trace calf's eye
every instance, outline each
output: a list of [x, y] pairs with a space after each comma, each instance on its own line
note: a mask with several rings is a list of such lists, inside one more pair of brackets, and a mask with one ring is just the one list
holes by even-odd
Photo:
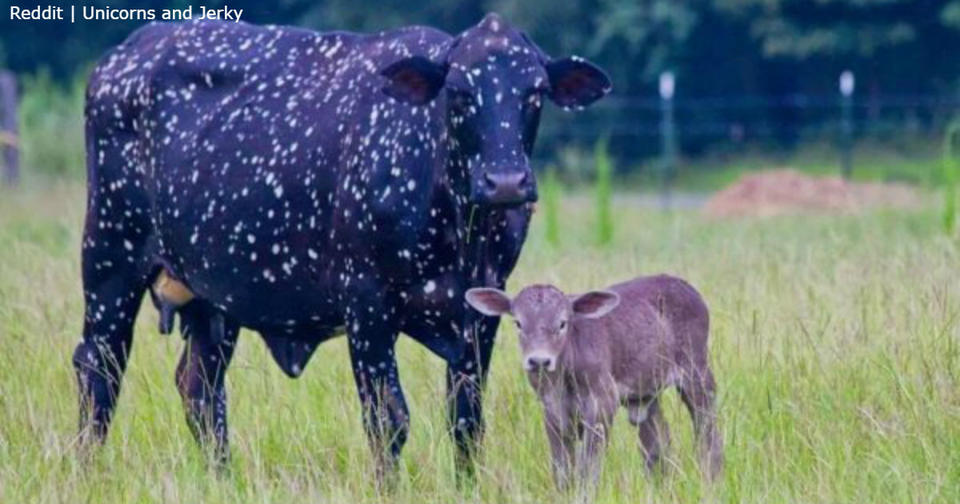
[[559, 329], [562, 330], [566, 328], [567, 322], [564, 320], [560, 322]]
[[522, 329], [522, 325], [520, 321], [518, 320], [514, 320], [514, 323], [517, 329]]

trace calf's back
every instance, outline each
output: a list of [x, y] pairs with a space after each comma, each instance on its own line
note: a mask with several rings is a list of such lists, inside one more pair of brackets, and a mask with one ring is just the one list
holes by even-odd
[[643, 276], [608, 288], [620, 296], [620, 304], [607, 315], [598, 319], [577, 319], [576, 331], [584, 337], [578, 338], [579, 366], [600, 365], [607, 368], [617, 383], [639, 393], [653, 392], [640, 390], [663, 387], [675, 374], [701, 369], [707, 365], [707, 342], [709, 327], [708, 308], [699, 293], [686, 281], [669, 275]]

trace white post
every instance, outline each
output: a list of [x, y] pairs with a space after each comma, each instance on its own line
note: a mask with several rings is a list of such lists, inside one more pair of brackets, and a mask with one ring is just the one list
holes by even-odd
[[661, 205], [665, 210], [670, 208], [670, 187], [676, 166], [677, 150], [677, 145], [673, 101], [675, 90], [675, 75], [668, 70], [659, 75], [659, 92], [661, 99], [661, 136], [662, 144], [660, 173], [661, 185]]
[[842, 174], [845, 179], [849, 179], [852, 173], [853, 123], [853, 95], [855, 88], [855, 78], [853, 72], [849, 70], [845, 70], [840, 74], [839, 81], [839, 88], [841, 95], [841, 152]]

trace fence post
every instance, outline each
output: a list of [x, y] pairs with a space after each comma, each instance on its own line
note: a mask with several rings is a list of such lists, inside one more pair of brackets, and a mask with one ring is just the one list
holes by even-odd
[[659, 79], [659, 94], [661, 98], [661, 141], [662, 139], [660, 170], [661, 196], [661, 204], [664, 210], [670, 208], [670, 187], [676, 165], [677, 148], [673, 102], [675, 87], [675, 78], [673, 72], [667, 71], [660, 74]]
[[842, 115], [841, 124], [841, 154], [842, 172], [843, 178], [849, 180], [852, 174], [853, 122], [853, 95], [855, 87], [855, 78], [853, 73], [849, 70], [845, 70], [840, 74], [839, 81], [839, 88], [841, 95], [841, 111]]
[[0, 154], [2, 154], [2, 165], [3, 169], [2, 180], [6, 185], [13, 186], [19, 182], [19, 155], [18, 132], [18, 104], [16, 80], [12, 73], [0, 70]]

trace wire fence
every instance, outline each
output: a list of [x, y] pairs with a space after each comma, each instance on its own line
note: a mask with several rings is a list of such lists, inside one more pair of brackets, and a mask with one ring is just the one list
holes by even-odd
[[[878, 141], [886, 146], [894, 141], [940, 143], [949, 126], [960, 114], [960, 94], [884, 94], [869, 90], [858, 93], [759, 95], [686, 96], [681, 94], [667, 98], [652, 93], [645, 95], [612, 95], [575, 115], [562, 114], [556, 107], [546, 107], [536, 151], [540, 166], [559, 164], [566, 150], [578, 150], [588, 156], [603, 141], [616, 162], [617, 171], [623, 173], [653, 164], [668, 176], [680, 159], [692, 160], [715, 153], [738, 155], [754, 148], [784, 152], [816, 143], [836, 145], [844, 173], [849, 174], [850, 149], [862, 141]], [[79, 108], [70, 98], [56, 101], [57, 91], [38, 91], [36, 83], [30, 88], [35, 100], [44, 99], [43, 118], [1, 111], [16, 110], [17, 91], [9, 74], [6, 79], [0, 78], [0, 174], [7, 182], [15, 182], [18, 177], [17, 163], [21, 147], [26, 155], [24, 166], [43, 167], [52, 173], [65, 173], [77, 165], [75, 149], [64, 149], [63, 159], [37, 158], [49, 149], [27, 151], [30, 145], [51, 145], [45, 138], [71, 138], [58, 144], [82, 147], [82, 129], [73, 130], [73, 115]], [[591, 173], [593, 164], [588, 162], [570, 170]], [[915, 148], [907, 154], [930, 157], [932, 151]], [[17, 115], [24, 116], [23, 131], [18, 131]], [[22, 107], [23, 111], [38, 112], [38, 107]], [[65, 135], [61, 124], [71, 128]]]
[[[715, 140], [746, 141], [750, 139], [762, 139], [837, 134], [843, 129], [842, 102], [836, 97], [800, 95], [780, 96], [735, 96], [675, 99], [673, 105], [676, 114], [675, 131], [679, 137], [704, 142]], [[867, 136], [903, 132], [922, 134], [941, 134], [960, 109], [960, 98], [944, 96], [911, 96], [881, 95], [872, 97], [854, 98], [851, 104], [852, 120], [855, 136]], [[655, 138], [662, 135], [662, 99], [640, 97], [610, 97], [574, 120], [557, 120], [549, 134], [578, 138], [620, 137]]]

